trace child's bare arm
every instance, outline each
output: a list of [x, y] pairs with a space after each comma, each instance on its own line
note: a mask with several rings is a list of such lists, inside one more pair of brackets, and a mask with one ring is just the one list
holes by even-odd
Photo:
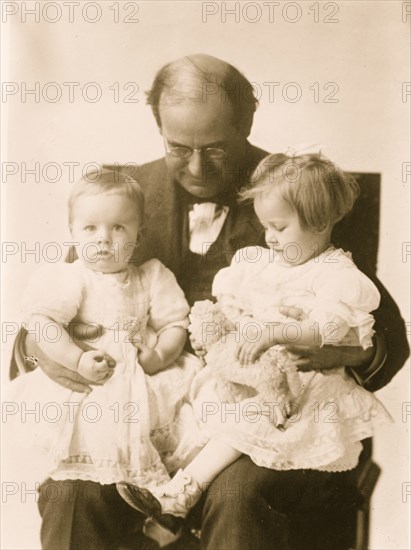
[[166, 368], [176, 360], [182, 352], [185, 344], [187, 333], [186, 329], [182, 327], [170, 327], [162, 332], [159, 336], [157, 344], [154, 349], [150, 348], [143, 344], [138, 344], [138, 358], [142, 367], [147, 374], [154, 374]]
[[[71, 370], [76, 371], [89, 380], [97, 382], [102, 382], [107, 376], [110, 370], [107, 361], [105, 352], [102, 350], [90, 350], [85, 352], [73, 342], [70, 335], [64, 330], [62, 326], [51, 318], [40, 314], [33, 314], [30, 318], [28, 325], [28, 329], [36, 334], [38, 338], [37, 344], [40, 348], [50, 359]], [[47, 336], [51, 331], [52, 326], [54, 334], [58, 335], [58, 342], [54, 337], [50, 340]]]
[[[306, 319], [299, 321], [291, 321], [288, 323], [282, 323], [278, 322], [272, 323], [265, 323], [265, 325], [256, 341], [245, 341], [238, 345], [237, 357], [240, 363], [244, 364], [253, 363], [258, 357], [263, 352], [272, 346], [279, 344], [282, 345], [296, 345], [312, 347], [320, 347], [322, 343], [320, 327], [311, 319]], [[330, 324], [333, 331], [333, 341], [340, 342], [347, 332], [349, 327], [343, 322], [340, 324], [336, 322]]]

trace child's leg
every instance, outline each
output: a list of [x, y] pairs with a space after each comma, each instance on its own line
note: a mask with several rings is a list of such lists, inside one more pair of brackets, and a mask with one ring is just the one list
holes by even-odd
[[219, 438], [212, 438], [190, 463], [184, 468], [184, 472], [189, 473], [192, 478], [201, 486], [214, 480], [217, 475], [241, 456], [242, 453], [236, 450]]
[[[185, 496], [185, 504], [187, 511], [193, 507], [209, 483], [224, 469], [241, 456], [241, 453], [235, 450], [220, 439], [212, 439], [200, 451], [196, 450], [196, 455], [194, 459], [190, 461], [184, 469], [179, 471], [175, 478], [171, 480], [170, 485], [177, 481], [179, 476], [186, 476], [194, 481], [194, 486], [199, 488], [198, 494], [191, 494], [189, 486]], [[181, 518], [177, 517], [174, 522], [170, 522], [170, 518], [165, 518], [164, 515], [157, 516], [153, 513], [154, 521], [149, 519], [145, 522], [144, 532], [146, 536], [155, 540], [161, 547], [171, 543], [178, 539], [181, 533]], [[175, 502], [164, 496], [157, 497], [160, 502], [162, 507], [162, 515], [166, 511], [168, 513], [180, 515], [179, 499], [178, 495], [174, 496]]]
[[[220, 439], [211, 439], [192, 461], [182, 470], [180, 469], [167, 485], [156, 488], [151, 491], [125, 483], [119, 483], [117, 487], [122, 497], [133, 507], [146, 515], [155, 519], [159, 524], [175, 533], [180, 527], [181, 518], [185, 518], [189, 511], [199, 500], [203, 491], [214, 478], [228, 466], [241, 456], [241, 452], [237, 451]], [[170, 521], [170, 516], [180, 520], [178, 522]]]

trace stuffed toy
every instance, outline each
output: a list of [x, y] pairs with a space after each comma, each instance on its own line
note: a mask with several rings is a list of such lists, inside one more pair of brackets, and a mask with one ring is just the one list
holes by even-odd
[[238, 402], [251, 397], [258, 403], [265, 404], [272, 404], [270, 416], [270, 420], [280, 429], [284, 429], [285, 421], [291, 416], [293, 406], [301, 395], [302, 391], [302, 384], [297, 370], [295, 357], [282, 346], [276, 345], [263, 352], [253, 364], [241, 365], [236, 358], [236, 351], [240, 342], [238, 327], [228, 319], [221, 309], [218, 303], [214, 303], [209, 300], [204, 300], [194, 304], [191, 310], [189, 330], [192, 342], [203, 350], [205, 362], [218, 382], [218, 394], [222, 402]]

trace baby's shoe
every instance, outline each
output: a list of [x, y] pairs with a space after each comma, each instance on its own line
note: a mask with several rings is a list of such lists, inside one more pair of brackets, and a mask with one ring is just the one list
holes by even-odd
[[179, 533], [184, 519], [187, 515], [190, 509], [197, 503], [201, 496], [202, 492], [198, 483], [186, 472], [180, 469], [174, 477], [166, 484], [151, 491], [127, 483], [121, 482], [117, 484], [118, 491], [124, 500], [131, 506], [140, 512], [153, 519], [163, 527], [174, 533]]

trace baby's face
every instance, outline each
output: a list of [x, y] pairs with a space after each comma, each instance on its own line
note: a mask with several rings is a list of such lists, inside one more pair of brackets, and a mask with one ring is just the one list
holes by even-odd
[[330, 237], [329, 232], [319, 233], [301, 226], [297, 212], [290, 207], [281, 197], [277, 191], [274, 190], [269, 193], [263, 195], [257, 196], [254, 202], [254, 209], [261, 223], [265, 229], [265, 239], [268, 246], [271, 249], [286, 263], [294, 266], [302, 264], [320, 253], [328, 246]]
[[80, 196], [73, 205], [71, 231], [73, 239], [76, 243], [77, 256], [91, 269], [103, 273], [114, 273], [125, 269], [132, 254], [142, 224], [135, 206], [131, 200], [125, 196], [115, 193], [86, 196]]

